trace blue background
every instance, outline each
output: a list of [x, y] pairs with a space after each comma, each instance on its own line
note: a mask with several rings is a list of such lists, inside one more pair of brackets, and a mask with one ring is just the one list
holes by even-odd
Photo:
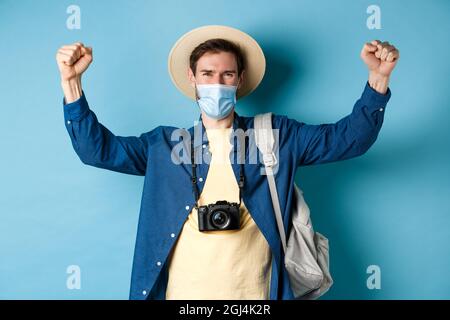
[[[237, 111], [243, 116], [270, 111], [313, 124], [333, 122], [350, 113], [367, 80], [367, 69], [358, 56], [364, 42], [374, 39], [388, 40], [401, 50], [401, 59], [391, 79], [392, 97], [386, 109], [384, 126], [374, 146], [361, 157], [337, 163], [299, 168], [296, 181], [304, 190], [316, 228], [330, 239], [331, 269], [336, 283], [323, 299], [413, 299], [450, 298], [450, 232], [450, 128], [449, 53], [450, 1], [235, 1], [26, 1], [0, 0], [0, 151], [0, 299], [127, 299], [143, 178], [115, 173], [83, 165], [73, 150], [63, 122], [62, 96], [55, 56], [59, 46], [80, 40], [94, 49], [94, 62], [83, 78], [83, 87], [90, 105], [102, 123], [117, 135], [138, 135], [160, 125], [191, 126], [198, 117], [197, 106], [176, 90], [167, 74], [167, 56], [174, 42], [187, 31], [206, 24], [225, 24], [252, 34], [264, 50], [268, 63], [266, 75], [258, 90], [238, 103]], [[366, 27], [367, 7], [372, 4], [381, 6], [382, 30], [370, 30]], [[81, 7], [81, 30], [68, 30], [66, 9], [71, 3]], [[81, 290], [68, 290], [66, 269], [70, 264], [81, 267]], [[368, 290], [366, 267], [377, 264], [381, 269], [381, 290]]]

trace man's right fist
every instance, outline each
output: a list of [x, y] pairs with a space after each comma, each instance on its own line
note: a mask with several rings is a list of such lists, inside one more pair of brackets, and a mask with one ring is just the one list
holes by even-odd
[[62, 81], [67, 81], [75, 79], [81, 76], [91, 63], [93, 59], [92, 48], [85, 47], [82, 43], [78, 42], [71, 45], [66, 45], [61, 47], [58, 51], [56, 55], [57, 64], [59, 68]]

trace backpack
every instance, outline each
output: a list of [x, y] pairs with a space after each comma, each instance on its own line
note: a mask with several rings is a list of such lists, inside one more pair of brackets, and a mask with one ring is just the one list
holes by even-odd
[[329, 246], [328, 239], [321, 234], [314, 231], [310, 217], [310, 210], [304, 199], [302, 190], [294, 183], [295, 194], [292, 215], [292, 227], [286, 244], [286, 236], [282, 218], [280, 206], [273, 169], [277, 162], [274, 150], [275, 144], [272, 128], [272, 113], [266, 113], [255, 116], [254, 122], [255, 142], [257, 147], [262, 154], [265, 169], [265, 173], [267, 177], [278, 229], [284, 253], [284, 263], [288, 273], [291, 287], [294, 293], [295, 299], [308, 300], [317, 299], [329, 290], [333, 283], [329, 270]]

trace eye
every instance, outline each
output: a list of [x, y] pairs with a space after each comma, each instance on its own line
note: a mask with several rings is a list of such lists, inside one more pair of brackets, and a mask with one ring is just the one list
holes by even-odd
[[206, 75], [207, 76], [211, 76], [211, 73], [203, 73], [204, 77]]

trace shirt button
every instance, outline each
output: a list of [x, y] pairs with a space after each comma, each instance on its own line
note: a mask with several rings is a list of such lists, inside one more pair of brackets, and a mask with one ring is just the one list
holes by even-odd
[[146, 289], [145, 291], [144, 289], [142, 292], [143, 295], [146, 295], [147, 293]]
[[188, 210], [189, 210], [189, 206], [186, 206], [185, 209]]
[[380, 108], [379, 111], [381, 112], [385, 109], [382, 108]]
[[157, 266], [161, 266], [161, 262], [159, 260], [157, 263]]
[[203, 144], [202, 148], [203, 146], [204, 150], [206, 148], [206, 144]]
[[203, 182], [203, 178], [201, 176], [199, 179], [199, 182]]
[[71, 123], [70, 119], [68, 122], [67, 120], [67, 124], [70, 124]]
[[173, 238], [175, 237], [175, 234], [173, 233], [172, 232], [170, 236]]

